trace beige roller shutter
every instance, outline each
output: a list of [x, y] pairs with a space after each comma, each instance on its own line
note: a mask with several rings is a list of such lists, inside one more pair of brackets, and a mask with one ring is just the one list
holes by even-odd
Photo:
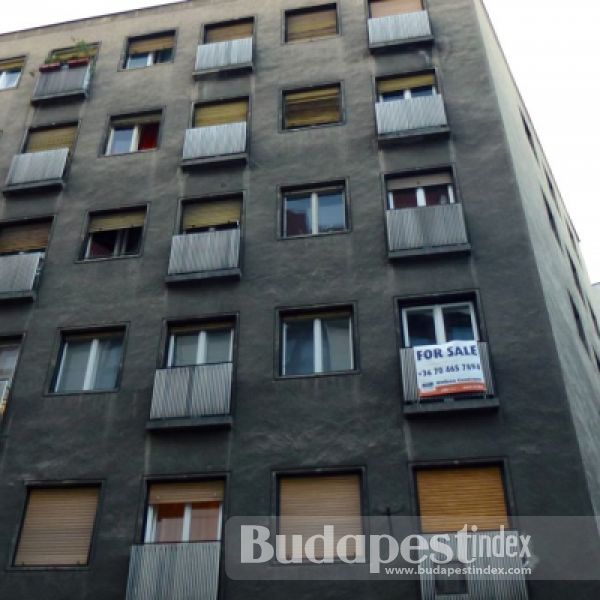
[[337, 31], [337, 12], [335, 6], [327, 6], [319, 8], [288, 13], [286, 17], [286, 38], [288, 42], [318, 38], [329, 36], [336, 35]]
[[425, 187], [437, 185], [445, 185], [452, 184], [452, 178], [450, 174], [446, 172], [440, 172], [442, 173], [428, 174], [406, 177], [392, 177], [387, 180], [387, 187], [388, 191], [408, 189], [415, 189], [421, 187]]
[[[360, 477], [357, 473], [336, 475], [288, 477], [280, 478], [279, 491], [279, 534], [290, 536], [295, 534], [303, 536], [305, 542], [308, 537], [317, 534], [323, 534], [324, 525], [333, 525], [335, 529], [335, 548], [339, 539], [346, 535], [359, 535], [363, 533]], [[287, 553], [290, 557], [292, 547], [291, 538], [287, 537]], [[318, 555], [324, 556], [322, 547], [317, 546]]]
[[370, 0], [370, 7], [371, 17], [376, 18], [399, 14], [422, 11], [423, 7], [422, 0]]
[[341, 102], [339, 85], [323, 88], [304, 91], [286, 93], [284, 98], [285, 110], [285, 127], [299, 127], [337, 122], [341, 121]]
[[32, 489], [29, 494], [28, 503], [14, 565], [21, 566], [49, 566], [84, 565], [88, 563], [90, 547], [99, 496], [99, 487], [83, 487], [77, 488]]
[[25, 152], [34, 152], [50, 150], [62, 148], [67, 148], [72, 151], [74, 146], [75, 140], [77, 133], [77, 125], [66, 125], [68, 126], [55, 127], [46, 129], [29, 131]]
[[12, 70], [17, 69], [22, 69], [25, 63], [25, 59], [24, 56], [19, 58], [15, 58], [0, 60], [0, 71]]
[[208, 481], [192, 482], [158, 483], [150, 485], [148, 503], [152, 505], [178, 503], [207, 502], [223, 501], [224, 496], [225, 484], [223, 480], [206, 480]]
[[205, 44], [248, 38], [253, 36], [254, 24], [253, 18], [247, 20], [239, 21], [232, 23], [213, 25], [206, 27], [205, 34]]
[[135, 115], [131, 115], [115, 117], [111, 119], [111, 127], [133, 127], [137, 125], [142, 125], [146, 124], [159, 123], [161, 119], [161, 112], [153, 112], [151, 113], [146, 113]]
[[89, 231], [91, 233], [102, 231], [114, 230], [135, 227], [143, 227], [146, 213], [145, 209], [134, 209], [136, 210], [118, 211], [90, 216]]
[[227, 321], [222, 321], [203, 323], [193, 323], [173, 325], [169, 328], [169, 335], [177, 335], [194, 333], [198, 333], [201, 331], [208, 331], [233, 329], [235, 323], [232, 321], [225, 320]]
[[133, 54], [146, 53], [174, 48], [175, 38], [174, 33], [170, 33], [141, 39], [133, 39], [129, 41], [128, 53]]
[[379, 94], [390, 92], [396, 92], [402, 90], [435, 85], [435, 75], [432, 73], [428, 73], [424, 74], [402, 77], [388, 78], [377, 81], [377, 89]]
[[217, 226], [241, 221], [242, 200], [238, 197], [225, 199], [200, 202], [185, 203], [183, 210], [183, 214], [182, 227], [183, 231], [194, 229]]
[[426, 533], [457, 531], [463, 528], [465, 524], [478, 526], [479, 530], [499, 530], [501, 526], [510, 528], [502, 472], [499, 466], [486, 466], [484, 467], [460, 467], [427, 469], [417, 470], [417, 482], [422, 531]]
[[293, 313], [284, 316], [284, 321], [288, 322], [288, 321], [311, 320], [319, 318], [320, 319], [350, 318], [352, 314], [349, 309], [339, 309], [341, 310], [336, 310], [302, 313]]
[[194, 123], [196, 127], [210, 126], [226, 124], [230, 123], [243, 122], [247, 120], [248, 106], [248, 100], [238, 100], [198, 105], [195, 110], [194, 117]]
[[7, 225], [0, 228], [0, 253], [5, 253], [24, 252], [37, 250], [41, 251], [46, 249], [50, 231], [51, 221], [39, 221]]
[[[73, 59], [80, 58], [82, 53], [82, 49], [74, 47], [64, 49], [52, 51], [50, 54], [53, 60], [64, 62]], [[92, 58], [96, 56], [98, 51], [98, 47], [92, 44], [89, 48], [85, 49], [86, 58]]]

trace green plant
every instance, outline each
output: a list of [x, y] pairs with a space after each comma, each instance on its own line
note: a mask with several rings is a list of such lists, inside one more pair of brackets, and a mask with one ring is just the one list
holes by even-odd
[[74, 49], [73, 55], [77, 58], [88, 58], [94, 56], [94, 47], [90, 44], [84, 40], [79, 40], [74, 44], [73, 51]]

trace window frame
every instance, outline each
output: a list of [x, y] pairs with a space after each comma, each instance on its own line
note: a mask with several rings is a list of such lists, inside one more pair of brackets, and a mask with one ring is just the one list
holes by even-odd
[[[172, 332], [172, 328], [177, 327], [177, 324], [169, 324], [167, 334], [167, 350], [165, 354], [165, 368], [169, 369], [184, 368], [216, 364], [233, 364], [235, 333], [235, 323], [230, 324], [229, 359], [230, 360], [218, 363], [210, 363], [206, 361], [208, 346], [207, 325], [219, 324], [219, 321], [212, 322], [206, 321], [202, 323], [190, 323], [194, 328], [197, 324], [198, 330], [198, 338], [196, 348], [196, 358], [197, 362], [193, 365], [187, 365], [183, 367], [173, 365], [176, 333]], [[227, 329], [225, 320], [223, 323], [223, 329]]]
[[[415, 188], [407, 188], [415, 191], [416, 193], [417, 206], [415, 208], [427, 208], [425, 189], [428, 187], [435, 187], [433, 186], [422, 186]], [[386, 177], [385, 185], [386, 191], [386, 210], [405, 210], [401, 208], [394, 208], [393, 203], [393, 190], [387, 190], [388, 180], [393, 178], [395, 176]], [[453, 173], [449, 172], [454, 182], [447, 184], [449, 204], [456, 204], [457, 202]], [[410, 178], [410, 175], [406, 176]]]
[[0, 379], [0, 382], [5, 381], [7, 384], [4, 393], [0, 395], [0, 427], [5, 417], [10, 403], [9, 402], [13, 386], [19, 366], [21, 357], [23, 352], [24, 336], [23, 334], [18, 334], [14, 335], [9, 335], [0, 337], [0, 349], [17, 347], [17, 354], [15, 364], [9, 379], [5, 378]]
[[[315, 129], [340, 126], [346, 125], [346, 120], [345, 81], [341, 78], [340, 80], [314, 84], [315, 83], [302, 84], [280, 88], [279, 97], [278, 131], [282, 133], [304, 131], [309, 131]], [[339, 87], [340, 116], [340, 120], [335, 122], [308, 125], [299, 127], [285, 127], [286, 97], [287, 93], [304, 92], [314, 90], [323, 89], [335, 86]]]
[[[95, 232], [89, 233], [88, 232], [82, 260], [86, 262], [101, 260], [109, 260], [117, 258], [131, 258], [139, 256], [141, 253], [141, 244], [144, 228], [143, 227], [128, 228], [124, 228], [112, 230], [107, 230], [116, 232], [117, 237], [112, 256], [97, 256], [99, 257], [90, 256], [91, 245], [93, 236]], [[129, 236], [129, 232], [133, 229], [141, 229], [140, 238], [140, 247], [137, 253], [126, 253], [125, 251]]]
[[[118, 71], [139, 71], [147, 68], [175, 63], [178, 38], [178, 28], [173, 28], [171, 29], [163, 30], [146, 34], [136, 34], [125, 37], [124, 46], [119, 60]], [[128, 68], [127, 65], [130, 57], [129, 50], [130, 43], [133, 41], [138, 41], [155, 38], [168, 35], [169, 34], [173, 36], [173, 44], [171, 60], [163, 62], [152, 62], [143, 66], [135, 68]], [[154, 54], [155, 51], [147, 53], [148, 54]], [[147, 59], [147, 64], [149, 60]]]
[[[340, 1], [336, 1], [308, 6], [301, 6], [296, 8], [282, 9], [281, 44], [282, 45], [289, 45], [305, 43], [315, 43], [323, 41], [329, 41], [342, 36], [342, 22], [341, 18]], [[306, 39], [302, 40], [288, 41], [288, 24], [287, 19], [289, 14], [308, 13], [319, 9], [323, 9], [327, 7], [335, 7], [336, 17], [336, 34], [314, 38]]]
[[206, 45], [211, 43], [206, 41], [207, 33], [212, 28], [220, 26], [233, 25], [241, 22], [252, 21], [253, 27], [253, 33], [252, 37], [254, 46], [256, 42], [256, 28], [258, 20], [256, 15], [254, 14], [244, 17], [237, 17], [230, 19], [220, 20], [203, 23], [200, 30], [199, 45]]
[[40, 131], [55, 129], [71, 126], [75, 127], [76, 131], [73, 142], [73, 146], [69, 150], [69, 154], [67, 162], [67, 168], [62, 178], [66, 178], [69, 164], [75, 153], [77, 146], [81, 123], [81, 119], [68, 119], [49, 123], [44, 123], [26, 127], [21, 142], [19, 150], [19, 154], [24, 154], [28, 144], [30, 134]]
[[18, 87], [22, 77], [23, 69], [22, 67], [18, 72], [18, 76], [15, 84], [11, 86], [2, 86], [3, 81], [5, 82], [8, 78], [8, 74], [15, 72], [15, 69], [0, 69], [0, 91], [4, 91], [13, 90]]

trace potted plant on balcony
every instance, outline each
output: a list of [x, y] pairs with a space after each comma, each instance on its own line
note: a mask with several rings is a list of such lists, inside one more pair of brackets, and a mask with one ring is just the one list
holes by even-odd
[[82, 39], [75, 44], [72, 56], [67, 62], [70, 68], [75, 68], [84, 66], [90, 63], [91, 59], [94, 55], [94, 47]]
[[55, 54], [51, 54], [39, 68], [39, 71], [43, 73], [45, 72], [58, 71], [61, 67], [61, 63], [59, 58]]

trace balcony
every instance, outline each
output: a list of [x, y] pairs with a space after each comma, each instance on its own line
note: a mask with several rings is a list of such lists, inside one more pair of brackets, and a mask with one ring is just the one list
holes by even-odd
[[69, 155], [69, 148], [61, 148], [51, 150], [29, 153], [18, 154], [13, 157], [4, 190], [5, 193], [14, 193], [20, 191], [48, 188], [62, 188]]
[[400, 14], [376, 18], [370, 18], [368, 22], [369, 40], [369, 45], [372, 50], [392, 46], [425, 42], [431, 42], [433, 38], [430, 25], [429, 17], [427, 11], [419, 11], [410, 13]]
[[232, 362], [162, 369], [156, 371], [152, 399], [149, 429], [159, 429], [206, 426], [231, 426], [230, 410], [233, 368]]
[[411, 208], [386, 211], [386, 217], [389, 258], [399, 258], [407, 256], [440, 253], [463, 252], [470, 250], [462, 206], [459, 202], [452, 204]]
[[199, 45], [197, 51], [194, 76], [197, 78], [209, 73], [218, 71], [252, 69], [253, 65], [253, 37], [238, 39]]
[[61, 98], [86, 98], [89, 90], [92, 70], [91, 64], [74, 68], [73, 67], [65, 68], [55, 71], [41, 72], [37, 81], [32, 99], [32, 103], [34, 104]]
[[0, 379], [0, 425], [2, 422], [3, 418], [6, 408], [10, 386], [10, 380], [4, 379]]
[[150, 544], [133, 546], [131, 556], [126, 596], [126, 600], [217, 600], [219, 579], [220, 542]]
[[247, 122], [240, 122], [194, 128], [186, 131], [183, 153], [182, 167], [192, 167], [227, 162], [247, 162]]
[[173, 236], [167, 279], [168, 284], [193, 280], [220, 277], [232, 277], [237, 278], [241, 277], [240, 260], [240, 228], [229, 229]]
[[488, 342], [477, 342], [479, 360], [485, 383], [485, 391], [440, 394], [433, 397], [422, 398], [419, 389], [417, 371], [413, 348], [401, 348], [400, 353], [400, 362], [402, 377], [405, 414], [419, 414], [460, 410], [485, 409], [497, 408], [499, 404], [497, 398], [494, 398], [494, 388], [488, 346]]
[[397, 140], [416, 136], [438, 134], [436, 135], [447, 135], [449, 131], [442, 95], [418, 97], [376, 103], [376, 112], [377, 130], [380, 143], [390, 140]]
[[[476, 558], [474, 562], [469, 565], [473, 571], [481, 574], [469, 573], [465, 577], [463, 593], [441, 594], [436, 589], [436, 577], [433, 570], [437, 565], [433, 562], [430, 551], [425, 552], [420, 551], [421, 561], [420, 566], [425, 570], [421, 577], [421, 599], [426, 600], [470, 600], [491, 599], [528, 600], [527, 584], [524, 574], [508, 574], [522, 569], [524, 565], [520, 557], [506, 557]], [[488, 531], [476, 533], [479, 542], [478, 547], [482, 547], [491, 542], [494, 536], [503, 535], [518, 538], [518, 531], [503, 530], [505, 532], [495, 531]], [[452, 549], [454, 556], [458, 556], [456, 535], [451, 535], [449, 541], [444, 540]], [[433, 535], [422, 535], [428, 541]], [[445, 560], [444, 556], [440, 555], [441, 561]], [[489, 570], [495, 571], [486, 575]], [[469, 559], [474, 558], [469, 555]], [[501, 575], [497, 573], [506, 573]]]
[[30, 253], [0, 256], [0, 300], [31, 299], [35, 299], [35, 291], [43, 262], [44, 253], [38, 252]]

